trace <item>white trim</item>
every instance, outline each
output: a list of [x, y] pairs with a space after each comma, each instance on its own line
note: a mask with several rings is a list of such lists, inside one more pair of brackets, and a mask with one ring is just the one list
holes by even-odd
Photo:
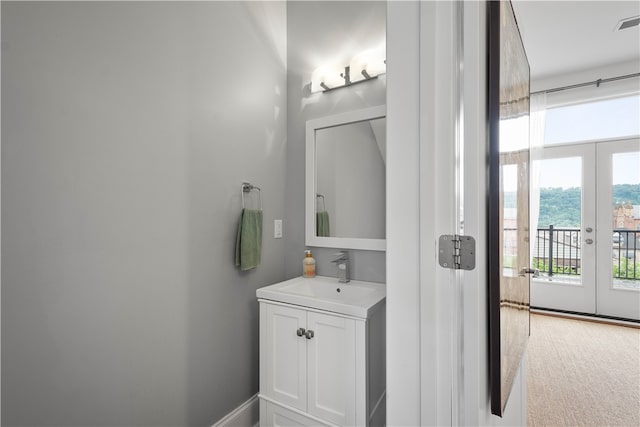
[[592, 315], [567, 312], [542, 309], [540, 308], [533, 308], [529, 311], [533, 314], [568, 319], [585, 321], [610, 325], [640, 329], [640, 324], [636, 321], [626, 320], [610, 317], [599, 317]]
[[459, 78], [460, 56], [460, 4], [449, 2], [422, 2], [421, 7], [420, 48], [420, 106], [421, 114], [419, 128], [420, 177], [419, 181], [420, 197], [420, 224], [425, 224], [420, 230], [420, 289], [421, 401], [421, 425], [461, 425], [459, 408], [460, 390], [458, 382], [461, 365], [458, 342], [461, 333], [458, 322], [459, 303], [456, 299], [458, 272], [440, 267], [437, 262], [437, 243], [439, 235], [459, 233], [459, 216], [457, 201], [459, 194], [458, 181], [458, 146], [460, 111], [460, 85]]
[[476, 240], [476, 269], [464, 272], [464, 305], [463, 318], [464, 354], [463, 395], [461, 405], [464, 411], [464, 421], [466, 425], [490, 425], [488, 368], [487, 261], [487, 211], [486, 200], [487, 190], [486, 157], [487, 153], [486, 96], [487, 73], [486, 4], [479, 2], [466, 2], [464, 6], [464, 137], [464, 165], [463, 197], [464, 233], [473, 236]]
[[317, 423], [322, 426], [337, 427], [337, 425], [313, 415], [307, 412], [302, 411], [296, 408], [282, 403], [271, 398], [267, 396], [259, 395], [259, 399], [297, 414]]
[[214, 427], [227, 427], [236, 426], [240, 427], [255, 426], [259, 424], [259, 396], [256, 392], [256, 394], [211, 426]]
[[625, 136], [610, 138], [604, 138], [589, 140], [578, 140], [574, 142], [565, 142], [556, 144], [552, 144], [544, 145], [543, 149], [550, 149], [558, 147], [574, 146], [578, 145], [593, 144], [607, 143], [616, 141], [637, 140], [640, 136], [640, 134], [636, 136]]
[[[418, 177], [420, 172], [420, 98], [419, 94], [420, 74], [420, 7], [432, 8], [435, 4], [428, 2], [403, 2], [389, 1], [387, 8], [387, 140], [394, 142], [387, 145], [387, 258], [387, 379], [387, 425], [421, 425], [421, 380], [424, 374], [434, 379], [435, 372], [421, 372], [420, 317], [420, 229], [434, 224], [420, 223], [420, 190]], [[435, 393], [430, 393], [429, 406], [427, 410], [435, 406]], [[433, 311], [426, 311], [424, 316], [432, 316]], [[434, 351], [429, 356], [435, 358]]]

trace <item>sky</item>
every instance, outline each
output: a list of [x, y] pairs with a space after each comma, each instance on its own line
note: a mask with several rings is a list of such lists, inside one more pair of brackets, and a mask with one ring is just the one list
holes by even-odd
[[[567, 157], [569, 158], [549, 159], [543, 161], [540, 174], [540, 188], [556, 187], [568, 188], [581, 186], [582, 174], [582, 166], [580, 157]], [[640, 153], [636, 152], [634, 153], [616, 153], [613, 157], [613, 185], [620, 184], [640, 184]]]
[[539, 178], [540, 188], [559, 187], [564, 188], [581, 187], [582, 175], [582, 162], [580, 157], [568, 157], [570, 158], [550, 159], [542, 161]]
[[[547, 110], [545, 126], [545, 145], [564, 144], [570, 142], [609, 139], [640, 135], [640, 95], [556, 108]], [[541, 168], [540, 181], [540, 188], [553, 187], [569, 188], [581, 186], [582, 168], [580, 157], [566, 158], [545, 160]], [[620, 184], [640, 184], [640, 153], [618, 153], [613, 155], [613, 185]], [[593, 173], [589, 168], [584, 173]]]
[[545, 118], [545, 145], [550, 145], [569, 142], [605, 139], [640, 135], [640, 95], [625, 97], [548, 109]]
[[[545, 144], [549, 150], [555, 145], [608, 140], [632, 137], [640, 138], [640, 95], [630, 96], [547, 109], [545, 121]], [[585, 173], [595, 173], [595, 166], [582, 165], [581, 157], [574, 157], [543, 160], [540, 176], [540, 188], [558, 187], [562, 188], [581, 187], [583, 168]], [[640, 153], [636, 152], [630, 153], [617, 153], [613, 155], [613, 185], [622, 184], [640, 184]], [[526, 132], [530, 121], [525, 117], [500, 121], [500, 152], [520, 151], [525, 147], [527, 140], [517, 137]], [[515, 166], [506, 166], [502, 168], [504, 191], [509, 192], [516, 191], [518, 170]]]

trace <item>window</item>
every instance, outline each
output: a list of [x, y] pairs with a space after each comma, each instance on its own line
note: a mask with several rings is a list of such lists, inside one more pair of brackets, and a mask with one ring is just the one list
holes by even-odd
[[545, 138], [545, 145], [550, 145], [575, 142], [626, 137], [634, 137], [640, 135], [640, 95], [635, 95], [618, 98], [551, 108], [546, 111]]

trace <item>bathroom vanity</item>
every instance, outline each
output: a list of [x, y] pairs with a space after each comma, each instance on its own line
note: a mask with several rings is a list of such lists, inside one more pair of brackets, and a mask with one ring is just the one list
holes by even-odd
[[385, 306], [386, 288], [384, 284], [356, 281], [339, 284], [336, 278], [317, 276], [311, 279], [297, 278], [258, 289], [256, 293], [260, 307], [260, 426], [384, 426], [386, 417], [385, 392], [386, 388], [385, 357]]

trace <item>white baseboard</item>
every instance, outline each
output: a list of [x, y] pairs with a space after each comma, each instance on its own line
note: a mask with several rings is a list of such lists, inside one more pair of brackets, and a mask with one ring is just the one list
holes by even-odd
[[257, 426], [259, 423], [259, 403], [258, 394], [255, 395], [214, 424], [212, 427], [248, 427]]

